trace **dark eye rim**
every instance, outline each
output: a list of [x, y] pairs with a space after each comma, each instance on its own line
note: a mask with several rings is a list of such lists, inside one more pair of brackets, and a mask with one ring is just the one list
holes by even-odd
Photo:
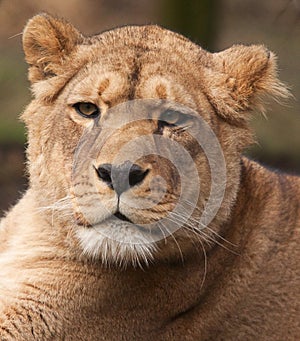
[[[179, 126], [183, 124], [192, 118], [191, 117], [191, 116], [187, 114], [185, 114], [177, 110], [168, 109], [164, 111], [159, 115], [158, 122], [163, 125], [166, 126], [171, 127], [175, 127]], [[179, 118], [176, 123], [171, 123], [163, 119], [163, 115], [167, 112], [170, 112], [168, 111], [173, 111], [179, 113]]]
[[[94, 104], [95, 103], [89, 102], [79, 102], [72, 105], [72, 106], [76, 111], [78, 114], [85, 118], [95, 118], [99, 116], [100, 115], [100, 111], [99, 107]], [[97, 109], [91, 115], [87, 115], [82, 112], [81, 111], [79, 108], [81, 104], [89, 104], [95, 107]]]

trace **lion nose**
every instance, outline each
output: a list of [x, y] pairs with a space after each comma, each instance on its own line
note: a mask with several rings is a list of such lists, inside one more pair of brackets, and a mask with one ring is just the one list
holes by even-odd
[[95, 168], [98, 176], [101, 180], [107, 184], [110, 188], [114, 189], [119, 196], [130, 188], [139, 184], [143, 182], [149, 171], [148, 169], [144, 170], [139, 165], [131, 163], [130, 161], [127, 161], [122, 164], [117, 166], [110, 164], [102, 164], [97, 168]]

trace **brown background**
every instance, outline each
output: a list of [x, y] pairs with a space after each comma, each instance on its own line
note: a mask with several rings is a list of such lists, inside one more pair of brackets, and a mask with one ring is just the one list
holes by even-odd
[[42, 11], [64, 17], [69, 20], [87, 35], [97, 33], [107, 29], [126, 24], [157, 23], [181, 32], [211, 51], [218, 51], [237, 43], [255, 43], [264, 44], [278, 55], [279, 59], [280, 78], [291, 86], [295, 99], [289, 101], [285, 107], [273, 103], [268, 106], [267, 120], [257, 113], [252, 123], [257, 133], [259, 143], [247, 151], [253, 158], [262, 161], [268, 165], [292, 172], [300, 173], [300, 105], [298, 100], [300, 92], [300, 0], [196, 0], [192, 1], [164, 0], [104, 0], [100, 1], [92, 0], [46, 0], [42, 1], [32, 0], [0, 0], [0, 127], [0, 217], [10, 205], [14, 203], [26, 187], [23, 148], [25, 140], [24, 128], [17, 118], [30, 99], [29, 85], [26, 79], [26, 66], [24, 62], [21, 44], [21, 32], [28, 19], [35, 14]]

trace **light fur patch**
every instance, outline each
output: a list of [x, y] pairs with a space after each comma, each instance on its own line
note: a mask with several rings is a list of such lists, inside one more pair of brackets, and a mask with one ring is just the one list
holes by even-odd
[[128, 227], [126, 223], [119, 223], [116, 225], [112, 226], [112, 224], [107, 223], [102, 225], [96, 226], [89, 228], [82, 227], [77, 229], [76, 234], [82, 248], [83, 254], [93, 259], [97, 259], [106, 265], [116, 263], [125, 267], [129, 264], [132, 264], [141, 266], [143, 264], [147, 265], [153, 258], [153, 254], [156, 249], [155, 243], [151, 243], [133, 228]]

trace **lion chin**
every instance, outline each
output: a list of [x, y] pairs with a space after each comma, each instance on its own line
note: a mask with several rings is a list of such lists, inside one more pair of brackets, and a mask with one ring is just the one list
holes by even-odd
[[90, 228], [80, 228], [75, 232], [78, 238], [84, 255], [95, 260], [100, 260], [104, 265], [108, 266], [112, 264], [116, 264], [121, 267], [125, 268], [129, 265], [138, 266], [147, 266], [153, 259], [153, 254], [156, 249], [156, 245], [148, 239], [145, 230], [141, 231], [141, 227], [137, 225], [128, 222], [118, 223], [113, 219], [109, 219]]

